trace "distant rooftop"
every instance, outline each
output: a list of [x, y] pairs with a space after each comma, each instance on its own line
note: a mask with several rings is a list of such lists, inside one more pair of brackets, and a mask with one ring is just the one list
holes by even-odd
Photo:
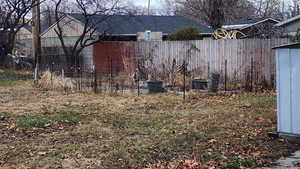
[[227, 25], [236, 25], [249, 24], [253, 24], [261, 21], [266, 19], [268, 18], [245, 18], [247, 19], [242, 19], [234, 21], [232, 21], [225, 24]]
[[278, 26], [282, 26], [287, 25], [291, 23], [295, 22], [300, 19], [300, 15], [293, 17], [287, 20], [281, 22], [275, 25]]
[[[213, 33], [213, 29], [212, 29], [207, 26], [181, 16], [149, 16], [141, 15], [137, 16], [123, 15], [113, 15], [111, 16], [97, 15], [92, 17], [93, 23], [101, 22], [101, 24], [97, 24], [97, 31], [102, 33], [103, 32], [109, 30], [108, 34], [109, 33], [119, 35], [134, 35], [138, 32], [143, 32], [147, 30], [154, 32], [161, 32], [164, 34], [169, 34], [177, 31], [183, 27], [192, 26], [197, 27], [200, 33], [209, 35]], [[85, 19], [81, 14], [72, 13], [68, 15], [83, 23]], [[101, 21], [105, 19], [104, 23]]]
[[232, 22], [230, 22], [224, 25], [223, 28], [228, 29], [244, 29], [250, 26], [258, 24], [264, 22], [268, 20], [271, 20], [278, 23], [279, 21], [276, 20], [271, 18], [249, 18], [247, 19], [243, 19]]
[[[26, 29], [31, 32], [32, 32], [32, 26], [27, 24], [23, 27]], [[41, 26], [41, 33], [48, 29], [48, 26]]]

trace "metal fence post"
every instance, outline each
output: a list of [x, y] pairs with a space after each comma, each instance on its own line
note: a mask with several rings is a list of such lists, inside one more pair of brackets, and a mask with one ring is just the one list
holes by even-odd
[[110, 60], [110, 92], [113, 93], [113, 71], [112, 58], [113, 57], [109, 56]]
[[98, 88], [97, 81], [97, 73], [96, 66], [94, 66], [94, 93], [98, 93], [97, 88]]
[[[138, 69], [137, 76], [137, 82], [138, 92], [138, 96], [140, 96], [140, 73], [138, 68], [137, 71]], [[140, 64], [138, 59], [138, 66], [139, 68], [139, 64]]]
[[62, 78], [63, 80], [65, 76], [64, 69], [62, 69], [62, 74], [61, 72], [62, 76]]
[[251, 75], [250, 80], [251, 78], [250, 86], [250, 90], [253, 91], [253, 86], [254, 88], [253, 84], [253, 80], [254, 72], [253, 73], [254, 69], [253, 71], [254, 67], [254, 61], [252, 56], [251, 59], [251, 73], [250, 71]]
[[184, 59], [183, 64], [183, 75], [184, 73], [183, 78], [184, 82], [183, 87], [183, 99], [186, 100], [186, 62]]
[[207, 64], [209, 65], [207, 65], [208, 71], [207, 69], [208, 72], [208, 76], [207, 77], [209, 80], [210, 76], [210, 63], [209, 60]]
[[50, 66], [50, 80], [52, 88], [54, 88], [53, 81], [53, 74], [52, 76], [53, 71], [53, 67], [54, 63], [52, 62]]
[[224, 81], [225, 85], [225, 89], [223, 90], [227, 91], [227, 58], [225, 61], [225, 75], [224, 79], [225, 77]]

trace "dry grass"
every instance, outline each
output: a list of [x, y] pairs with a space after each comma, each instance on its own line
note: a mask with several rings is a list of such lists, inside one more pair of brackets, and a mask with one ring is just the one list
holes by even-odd
[[[267, 137], [267, 132], [275, 130], [276, 121], [275, 114], [275, 96], [271, 93], [246, 94], [225, 96], [206, 96], [190, 95], [186, 102], [182, 102], [182, 96], [173, 94], [151, 95], [145, 95], [138, 97], [134, 95], [121, 95], [117, 96], [99, 95], [88, 93], [66, 93], [55, 91], [50, 91], [34, 88], [31, 82], [27, 81], [13, 86], [0, 87], [0, 168], [6, 168], [128, 168], [162, 168], [162, 166], [175, 166], [179, 164], [185, 165], [187, 161], [192, 160], [196, 163], [198, 168], [214, 167], [218, 168], [247, 167], [261, 166], [274, 161], [279, 157], [299, 148], [296, 144], [292, 144], [284, 140], [274, 140]], [[186, 159], [184, 163], [179, 162]]]

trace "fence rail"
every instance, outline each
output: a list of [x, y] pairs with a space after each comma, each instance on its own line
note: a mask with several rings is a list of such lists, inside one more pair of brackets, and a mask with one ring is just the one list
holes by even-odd
[[[67, 77], [75, 77], [76, 83], [83, 82], [90, 85], [86, 85], [96, 90], [100, 86], [105, 86], [119, 88], [134, 88], [136, 85], [132, 77], [140, 67], [145, 68], [142, 72], [143, 76], [140, 80], [147, 80], [147, 75], [151, 75], [152, 79], [163, 80], [167, 87], [181, 89], [187, 86], [191, 87], [191, 83], [192, 79], [209, 79], [212, 73], [220, 73], [220, 87], [226, 90], [249, 89], [271, 87], [275, 87], [276, 66], [275, 51], [271, 48], [281, 45], [290, 43], [290, 39], [244, 39], [242, 40], [205, 40], [193, 41], [133, 42], [103, 42], [93, 46], [93, 51], [87, 56], [83, 55], [83, 59], [88, 60], [87, 63], [91, 63], [91, 55], [93, 55], [93, 63], [89, 65], [84, 62], [84, 65], [79, 68], [70, 67], [64, 62], [45, 64], [43, 67], [53, 71], [61, 71], [62, 69]], [[43, 53], [51, 60], [52, 54]], [[182, 71], [182, 65], [184, 65], [184, 74]], [[83, 79], [90, 79], [88, 83]], [[78, 86], [87, 86], [84, 84]]]
[[[185, 61], [188, 63], [188, 70], [192, 72], [193, 77], [205, 78], [209, 77], [209, 74], [213, 72], [217, 72], [221, 74], [221, 79], [224, 84], [225, 79], [229, 88], [237, 88], [240, 86], [244, 86], [251, 82], [255, 85], [262, 85], [265, 87], [274, 87], [275, 81], [276, 66], [275, 51], [271, 48], [281, 45], [290, 43], [290, 39], [245, 39], [241, 40], [212, 40], [190, 41], [174, 41], [152, 42], [125, 42], [122, 44], [123, 48], [122, 57], [134, 57], [151, 58], [153, 62], [153, 66], [158, 70], [167, 69], [172, 67], [172, 63], [176, 62], [178, 66]], [[132, 50], [135, 52], [128, 52], [128, 50]]]

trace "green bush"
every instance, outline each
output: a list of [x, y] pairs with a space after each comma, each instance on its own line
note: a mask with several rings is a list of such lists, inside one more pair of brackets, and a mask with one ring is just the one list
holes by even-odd
[[169, 35], [167, 39], [172, 41], [179, 40], [200, 40], [203, 38], [200, 35], [200, 34], [197, 28], [195, 27], [183, 27], [183, 28], [174, 33]]

